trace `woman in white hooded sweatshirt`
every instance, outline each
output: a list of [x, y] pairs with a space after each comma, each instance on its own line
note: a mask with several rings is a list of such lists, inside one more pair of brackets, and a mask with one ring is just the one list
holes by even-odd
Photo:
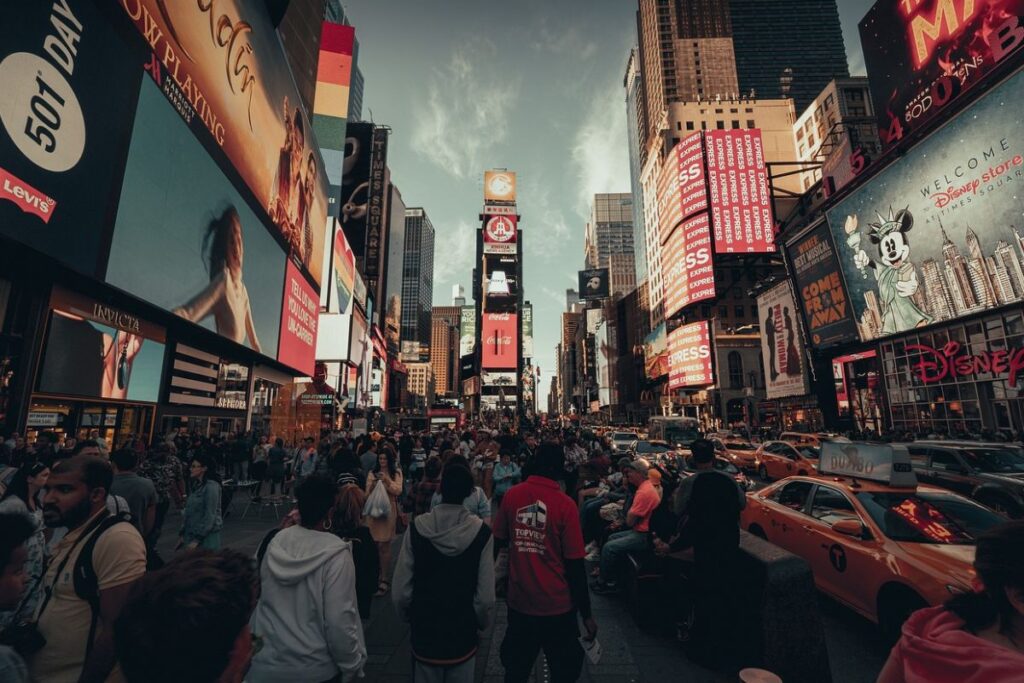
[[254, 657], [246, 681], [250, 683], [317, 683], [350, 681], [361, 674], [367, 655], [356, 598], [355, 570], [350, 543], [330, 533], [337, 493], [336, 485], [326, 477], [314, 475], [304, 480], [296, 490], [300, 524], [282, 530], [273, 536], [261, 557], [257, 554], [261, 583], [261, 595], [250, 622], [252, 633], [263, 638], [263, 647]]

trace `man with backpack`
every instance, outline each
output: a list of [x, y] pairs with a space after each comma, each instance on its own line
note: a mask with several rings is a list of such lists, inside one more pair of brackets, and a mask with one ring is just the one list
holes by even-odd
[[100, 457], [78, 455], [55, 463], [45, 489], [43, 512], [47, 528], [66, 527], [69, 532], [55, 547], [42, 583], [44, 594], [37, 616], [37, 628], [45, 643], [28, 661], [32, 679], [40, 683], [102, 683], [115, 667], [113, 626], [134, 583], [143, 576], [146, 568], [146, 548], [140, 533], [126, 518], [109, 514], [106, 504], [113, 478], [110, 463]]

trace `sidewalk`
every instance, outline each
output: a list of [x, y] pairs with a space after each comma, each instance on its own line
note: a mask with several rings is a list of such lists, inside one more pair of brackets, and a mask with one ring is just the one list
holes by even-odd
[[[599, 627], [598, 639], [602, 648], [602, 657], [596, 666], [586, 660], [581, 682], [620, 683], [675, 681], [690, 683], [732, 683], [736, 679], [708, 671], [690, 662], [676, 643], [669, 638], [645, 632], [638, 629], [619, 597], [592, 595], [594, 615]], [[411, 681], [412, 663], [408, 626], [399, 619], [388, 595], [374, 599], [371, 620], [364, 626], [368, 656], [365, 683], [394, 683]], [[233, 500], [233, 508], [225, 519], [222, 534], [223, 545], [253, 555], [264, 535], [279, 522], [270, 510], [264, 510], [261, 517], [254, 505], [243, 519], [247, 498], [243, 493]], [[846, 641], [846, 625], [837, 624], [834, 616], [826, 621], [826, 631], [837, 629], [839, 633], [830, 633], [830, 650], [833, 654], [833, 672], [835, 683], [867, 683], [873, 680], [881, 664], [874, 665], [877, 654], [865, 652], [838, 658], [837, 640]], [[475, 676], [476, 683], [501, 683], [505, 677], [498, 652], [507, 626], [505, 602], [499, 601], [494, 622], [482, 635]], [[180, 513], [172, 510], [168, 516], [158, 549], [165, 561], [171, 559], [181, 521]], [[544, 669], [544, 658], [539, 656], [532, 681], [547, 683], [550, 677]], [[401, 537], [395, 541], [393, 557], [397, 558], [401, 541]]]

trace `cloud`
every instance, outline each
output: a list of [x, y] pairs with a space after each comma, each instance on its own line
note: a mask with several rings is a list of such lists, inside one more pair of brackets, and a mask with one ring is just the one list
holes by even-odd
[[476, 227], [465, 220], [460, 220], [452, 227], [448, 226], [436, 228], [434, 255], [434, 284], [442, 284], [447, 287], [454, 283], [467, 283], [472, 272], [476, 246]]
[[554, 208], [551, 197], [551, 185], [541, 173], [535, 176], [530, 176], [530, 180], [520, 182], [519, 193], [519, 202], [521, 211], [524, 217], [524, 249], [528, 258], [548, 261], [563, 260], [566, 247], [574, 248], [572, 232], [561, 209]]
[[610, 83], [599, 89], [588, 104], [581, 124], [574, 138], [571, 153], [571, 163], [577, 186], [577, 213], [584, 219], [588, 218], [595, 193], [630, 192], [627, 127], [624, 96], [620, 81], [614, 78]]
[[587, 61], [591, 59], [597, 54], [598, 48], [597, 42], [584, 36], [579, 26], [574, 24], [562, 31], [554, 31], [548, 26], [542, 26], [533, 33], [534, 37], [531, 46], [535, 51], [552, 53], [561, 56], [575, 57], [581, 61]]
[[[477, 39], [470, 45], [454, 50], [450, 62], [442, 68], [434, 70], [427, 84], [427, 94], [414, 119], [411, 143], [413, 150], [456, 178], [463, 179], [478, 175], [485, 166], [485, 158], [491, 149], [507, 139], [509, 130], [509, 116], [520, 90], [519, 82], [508, 78], [507, 74], [490, 71], [481, 67], [484, 62], [479, 56], [484, 53], [495, 53], [494, 45]], [[415, 98], [410, 98], [410, 106], [415, 106]]]

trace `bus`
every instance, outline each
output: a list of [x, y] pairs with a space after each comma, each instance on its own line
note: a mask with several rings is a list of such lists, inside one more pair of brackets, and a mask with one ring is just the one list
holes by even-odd
[[674, 446], [685, 448], [689, 448], [690, 444], [701, 437], [700, 427], [697, 419], [692, 417], [664, 417], [658, 416], [649, 418], [648, 427], [648, 439], [653, 441], [657, 440], [664, 441]]

